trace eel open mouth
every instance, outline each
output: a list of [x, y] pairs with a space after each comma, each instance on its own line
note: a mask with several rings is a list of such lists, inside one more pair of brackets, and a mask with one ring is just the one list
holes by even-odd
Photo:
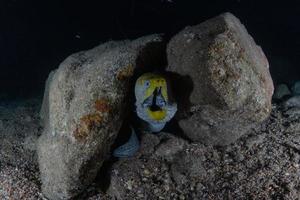
[[147, 114], [149, 117], [151, 119], [157, 122], [163, 120], [164, 120], [167, 115], [167, 109], [165, 108], [166, 104], [166, 100], [163, 95], [162, 92], [162, 87], [156, 87], [152, 94], [147, 98], [144, 100], [143, 104], [142, 104], [145, 109], [146, 107]]
[[152, 112], [161, 111], [164, 106], [166, 105], [166, 101], [163, 96], [162, 94], [161, 87], [156, 87], [154, 91], [153, 90], [153, 94], [144, 100], [143, 105], [144, 107], [148, 107]]

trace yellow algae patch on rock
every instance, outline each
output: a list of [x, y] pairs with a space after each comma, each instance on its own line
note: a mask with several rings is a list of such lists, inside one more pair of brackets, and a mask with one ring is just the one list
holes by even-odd
[[118, 80], [124, 80], [133, 76], [134, 72], [134, 66], [131, 64], [129, 64], [129, 65], [123, 68], [122, 68], [118, 71], [116, 76]]
[[94, 114], [90, 114], [83, 116], [80, 120], [80, 122], [76, 129], [74, 133], [74, 136], [76, 140], [81, 141], [86, 140], [86, 139], [90, 134], [91, 130], [95, 127], [100, 126], [102, 121], [103, 121], [103, 117], [100, 114], [96, 113]]
[[102, 113], [109, 113], [111, 110], [111, 106], [110, 108], [109, 101], [106, 99], [98, 99], [95, 101], [95, 105], [94, 105], [96, 110]]

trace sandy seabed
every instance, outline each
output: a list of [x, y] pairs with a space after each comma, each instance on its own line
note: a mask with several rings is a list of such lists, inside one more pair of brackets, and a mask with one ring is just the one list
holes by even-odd
[[[116, 161], [106, 172], [111, 176], [104, 188], [99, 177], [86, 191], [79, 199], [112, 199], [116, 198], [127, 199], [296, 199], [300, 197], [300, 108], [293, 108], [286, 110], [281, 109], [280, 105], [273, 104], [271, 117], [258, 127], [253, 128], [249, 133], [234, 143], [225, 147], [218, 148], [201, 144], [186, 143], [185, 147], [171, 159], [162, 156], [158, 152], [164, 141], [157, 140], [157, 144], [149, 144], [143, 146], [139, 155], [133, 158]], [[33, 199], [45, 199], [40, 190], [41, 186], [37, 162], [36, 147], [36, 142], [42, 130], [39, 120], [40, 99], [33, 98], [25, 100], [0, 104], [0, 198], [4, 200]], [[152, 136], [154, 141], [157, 136]]]

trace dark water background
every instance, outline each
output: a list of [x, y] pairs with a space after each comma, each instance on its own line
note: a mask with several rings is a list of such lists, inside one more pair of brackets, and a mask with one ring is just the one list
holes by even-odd
[[13, 98], [35, 96], [43, 91], [45, 79], [50, 71], [58, 67], [59, 63], [71, 53], [90, 48], [108, 40], [131, 39], [153, 33], [165, 33], [168, 38], [188, 25], [194, 25], [228, 10], [238, 17], [246, 27], [255, 40], [263, 49], [269, 60], [271, 72], [275, 83], [286, 83], [291, 84], [300, 77], [299, 57], [300, 53], [300, 3], [292, 3], [288, 1], [265, 1], [235, 0], [228, 1], [212, 0], [208, 1], [196, 0], [174, 0], [170, 2], [166, 0], [100, 0], [96, 1], [46, 0], [0, 0], [0, 98], [7, 97]]

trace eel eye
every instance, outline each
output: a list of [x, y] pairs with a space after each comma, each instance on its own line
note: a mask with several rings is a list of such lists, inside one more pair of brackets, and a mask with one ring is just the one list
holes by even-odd
[[144, 84], [147, 88], [148, 87], [150, 86], [150, 81], [148, 80], [146, 80]]

